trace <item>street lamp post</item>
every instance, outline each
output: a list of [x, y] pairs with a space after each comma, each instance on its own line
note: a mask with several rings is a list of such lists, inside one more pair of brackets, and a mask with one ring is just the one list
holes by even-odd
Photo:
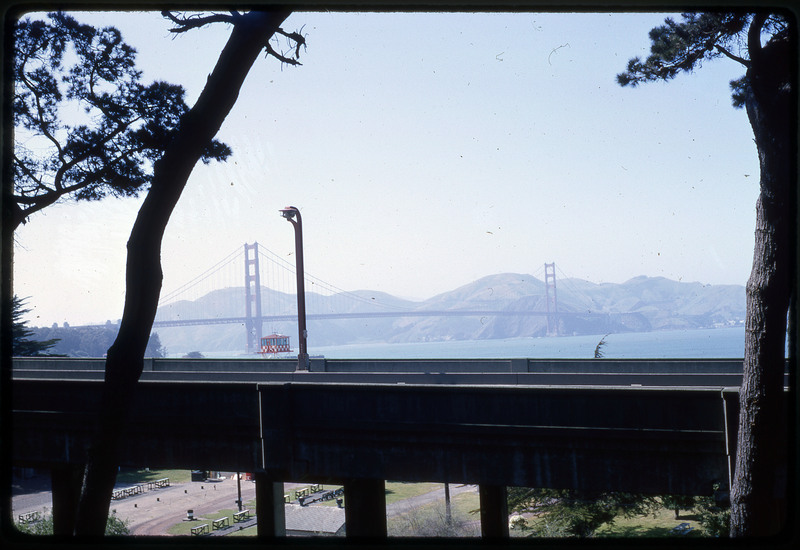
[[299, 344], [298, 363], [297, 370], [307, 371], [309, 366], [309, 359], [307, 351], [307, 337], [305, 303], [303, 254], [302, 235], [302, 220], [299, 210], [293, 206], [288, 206], [280, 210], [281, 215], [294, 225], [295, 236], [296, 273], [297, 281], [298, 322], [299, 330]]
[[237, 481], [238, 499], [236, 503], [238, 507], [238, 511], [241, 512], [243, 509], [242, 497], [241, 488], [241, 473], [236, 471]]

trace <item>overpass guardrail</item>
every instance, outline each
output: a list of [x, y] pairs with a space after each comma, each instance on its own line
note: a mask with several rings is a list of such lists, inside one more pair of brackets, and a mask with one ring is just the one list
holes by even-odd
[[[504, 385], [583, 385], [669, 387], [687, 386], [710, 387], [730, 387], [742, 385], [742, 361], [726, 359], [694, 360], [641, 360], [493, 359], [348, 360], [338, 359], [312, 359], [309, 372], [296, 372], [296, 359], [261, 360], [249, 359], [146, 359], [141, 381], [165, 381], [251, 382], [256, 383], [313, 381], [319, 383], [493, 384]], [[13, 377], [19, 379], [103, 380], [104, 376], [104, 359], [43, 358], [14, 358]], [[789, 385], [788, 364], [784, 384]]]

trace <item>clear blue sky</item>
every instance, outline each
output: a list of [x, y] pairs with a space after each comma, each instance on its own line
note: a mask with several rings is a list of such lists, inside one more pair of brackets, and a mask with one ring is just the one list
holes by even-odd
[[[299, 67], [283, 67], [271, 57], [258, 60], [218, 137], [232, 146], [235, 155], [225, 164], [197, 165], [167, 231], [163, 246], [164, 293], [182, 285], [246, 242], [257, 242], [286, 257], [293, 251], [293, 232], [276, 210], [290, 203], [300, 208], [304, 221], [306, 270], [346, 290], [374, 289], [405, 297], [426, 298], [496, 272], [536, 273], [545, 262], [555, 262], [564, 274], [596, 282], [622, 282], [639, 274], [712, 284], [745, 284], [751, 267], [759, 165], [746, 113], [731, 107], [729, 81], [742, 75], [743, 67], [723, 58], [670, 82], [623, 89], [614, 80], [632, 56], [648, 54], [648, 30], [663, 21], [665, 14], [367, 14], [295, 13], [286, 21], [286, 31], [302, 29], [308, 43]], [[32, 324], [103, 322], [121, 317], [124, 294], [125, 244], [141, 199], [108, 200], [95, 204], [64, 203], [35, 216], [16, 234], [15, 292], [30, 298]], [[82, 22], [116, 25], [136, 49], [145, 80], [163, 79], [186, 86], [189, 105], [196, 99], [230, 31], [224, 24], [172, 37], [166, 20], [154, 14], [76, 14]]]

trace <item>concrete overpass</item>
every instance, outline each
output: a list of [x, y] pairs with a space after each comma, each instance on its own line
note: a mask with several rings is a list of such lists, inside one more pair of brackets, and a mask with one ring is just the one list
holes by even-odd
[[[260, 536], [270, 537], [283, 535], [283, 481], [335, 482], [345, 485], [347, 536], [386, 536], [384, 480], [467, 483], [480, 485], [483, 536], [500, 538], [508, 534], [505, 487], [516, 486], [625, 491], [656, 494], [711, 494], [714, 481], [727, 485], [734, 462], [741, 361], [715, 360], [702, 361], [428, 360], [400, 361], [313, 360], [310, 372], [294, 373], [295, 360], [147, 360], [122, 445], [122, 466], [253, 471], [256, 477]], [[78, 487], [67, 482], [82, 467], [100, 397], [103, 360], [29, 359], [13, 361], [13, 464], [51, 469], [54, 482], [54, 514], [73, 502]]]

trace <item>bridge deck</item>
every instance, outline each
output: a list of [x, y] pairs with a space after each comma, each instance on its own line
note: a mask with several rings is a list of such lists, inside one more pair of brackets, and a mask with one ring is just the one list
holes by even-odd
[[[574, 317], [586, 319], [597, 318], [604, 319], [612, 315], [625, 315], [625, 313], [601, 313], [560, 311], [556, 313], [525, 310], [518, 311], [506, 310], [467, 310], [450, 309], [446, 310], [402, 310], [380, 311], [361, 311], [341, 313], [307, 313], [306, 320], [325, 320], [371, 318], [443, 317], [555, 317], [570, 318]], [[297, 320], [297, 313], [263, 315], [259, 318], [237, 317], [218, 317], [191, 319], [161, 319], [154, 322], [152, 327], [195, 326], [225, 324], [243, 324], [248, 322], [261, 323], [293, 321]]]

